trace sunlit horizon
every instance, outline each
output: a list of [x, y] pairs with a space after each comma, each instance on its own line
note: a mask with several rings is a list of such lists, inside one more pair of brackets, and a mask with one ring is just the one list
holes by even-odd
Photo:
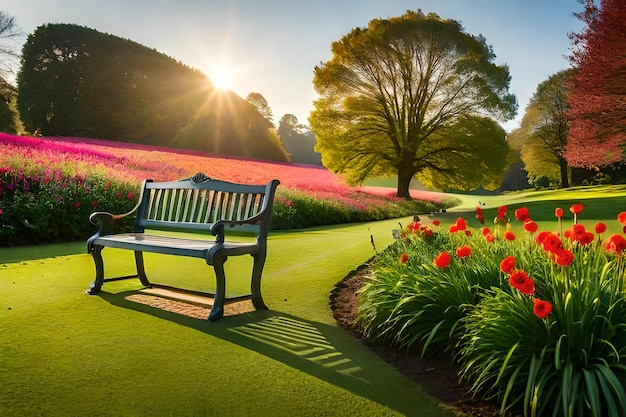
[[234, 89], [234, 84], [233, 75], [231, 70], [223, 66], [211, 66], [207, 71], [207, 75], [215, 87], [220, 90], [230, 91]]

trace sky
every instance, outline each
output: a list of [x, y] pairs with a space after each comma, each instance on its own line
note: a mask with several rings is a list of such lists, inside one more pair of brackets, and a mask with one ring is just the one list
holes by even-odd
[[316, 96], [312, 83], [315, 66], [332, 59], [331, 44], [357, 27], [366, 27], [372, 19], [400, 16], [408, 10], [420, 10], [459, 21], [468, 34], [484, 36], [496, 55], [495, 64], [508, 64], [512, 78], [509, 91], [517, 96], [519, 104], [518, 117], [501, 125], [508, 131], [518, 127], [528, 101], [540, 83], [556, 72], [569, 67], [570, 41], [567, 34], [583, 29], [582, 23], [572, 14], [583, 9], [576, 0], [257, 0], [0, 0], [0, 10], [15, 18], [17, 26], [24, 34], [22, 41], [38, 27], [48, 23], [64, 23], [80, 25], [136, 42], [154, 49], [203, 72], [217, 82], [225, 77], [226, 87], [245, 99], [251, 91], [265, 96], [276, 124], [284, 114], [294, 114], [302, 124], [306, 124]]

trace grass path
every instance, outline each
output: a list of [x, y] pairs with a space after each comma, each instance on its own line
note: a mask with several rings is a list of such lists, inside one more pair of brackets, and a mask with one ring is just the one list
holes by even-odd
[[[26, 249], [21, 258], [17, 251], [0, 251], [0, 415], [23, 416], [402, 416], [443, 416], [451, 414], [420, 391], [419, 386], [397, 372], [335, 324], [329, 305], [329, 294], [338, 281], [374, 253], [370, 243], [370, 232], [380, 250], [392, 241], [390, 230], [397, 227], [397, 220], [366, 224], [338, 226], [271, 234], [263, 287], [265, 301], [272, 310], [239, 315], [213, 323], [159, 310], [125, 299], [141, 286], [135, 279], [106, 284], [100, 296], [83, 295], [93, 276], [93, 264], [82, 243]], [[147, 272], [153, 281], [205, 290], [212, 287], [211, 269], [198, 259], [146, 254]], [[235, 257], [227, 263], [228, 293], [235, 293], [247, 286], [247, 261]], [[104, 258], [110, 274], [131, 273], [132, 255], [108, 248]], [[38, 258], [35, 253], [50, 255], [56, 250], [59, 256]]]

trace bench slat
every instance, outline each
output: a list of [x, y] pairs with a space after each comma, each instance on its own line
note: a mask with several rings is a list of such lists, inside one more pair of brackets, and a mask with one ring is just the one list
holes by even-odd
[[209, 190], [210, 196], [210, 202], [207, 207], [207, 211], [205, 215], [205, 222], [208, 223], [212, 223], [218, 220], [211, 216], [215, 216], [216, 207], [218, 203], [217, 202], [219, 197], [219, 193], [217, 191], [211, 190], [210, 192]]

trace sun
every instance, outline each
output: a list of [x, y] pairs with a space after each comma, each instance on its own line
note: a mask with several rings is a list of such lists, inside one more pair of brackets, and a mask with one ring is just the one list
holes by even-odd
[[216, 88], [223, 90], [231, 90], [233, 86], [231, 72], [227, 68], [216, 66], [212, 66], [209, 70], [208, 76]]

